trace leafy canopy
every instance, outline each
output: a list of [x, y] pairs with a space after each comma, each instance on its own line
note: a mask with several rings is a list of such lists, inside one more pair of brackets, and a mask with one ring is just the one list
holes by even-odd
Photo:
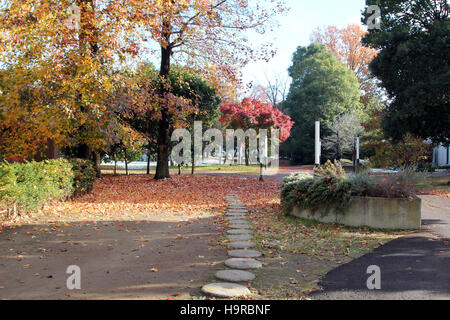
[[[375, 29], [370, 31], [363, 40], [365, 44], [380, 51], [379, 55], [374, 59], [370, 66], [372, 73], [379, 78], [392, 101], [389, 105], [382, 124], [386, 135], [398, 141], [402, 139], [405, 134], [411, 133], [424, 139], [430, 139], [434, 142], [448, 144], [450, 140], [450, 107], [449, 103], [450, 69], [449, 63], [450, 49], [450, 36], [449, 5], [447, 0], [430, 1], [426, 0], [367, 0], [365, 5], [376, 5], [380, 6], [382, 17], [380, 30]], [[366, 14], [362, 20], [366, 23], [370, 16]]]

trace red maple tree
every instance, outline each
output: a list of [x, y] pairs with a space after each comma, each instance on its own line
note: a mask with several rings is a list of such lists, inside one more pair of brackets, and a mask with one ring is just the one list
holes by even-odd
[[274, 128], [280, 130], [280, 142], [286, 141], [289, 137], [294, 123], [289, 116], [284, 114], [278, 109], [273, 107], [268, 103], [264, 103], [259, 100], [250, 98], [246, 98], [241, 102], [225, 101], [220, 108], [222, 115], [220, 119], [220, 122], [230, 128], [247, 130], [250, 129], [269, 129]]

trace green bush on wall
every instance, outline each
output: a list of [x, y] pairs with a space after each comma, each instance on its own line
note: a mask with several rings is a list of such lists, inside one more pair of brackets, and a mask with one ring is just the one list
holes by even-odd
[[302, 209], [310, 209], [313, 213], [319, 210], [325, 214], [327, 214], [331, 208], [343, 214], [351, 201], [351, 196], [364, 197], [397, 198], [408, 198], [415, 197], [415, 187], [419, 182], [424, 183], [425, 175], [416, 172], [416, 168], [408, 166], [400, 168], [397, 174], [388, 176], [380, 181], [373, 179], [367, 171], [361, 171], [357, 173], [352, 173], [348, 175], [342, 173], [342, 170], [335, 170], [334, 166], [330, 161], [327, 167], [315, 172], [315, 176], [300, 173], [291, 175], [283, 180], [281, 191], [281, 203], [285, 214], [288, 215], [292, 210], [296, 206]]
[[306, 175], [296, 175], [286, 178], [283, 182], [281, 192], [281, 202], [285, 214], [289, 214], [294, 206], [305, 209], [310, 209], [314, 211], [321, 209], [325, 210], [326, 213], [333, 208], [342, 213], [351, 201], [351, 185], [344, 177], [331, 175], [320, 177], [314, 177]]
[[23, 163], [4, 163], [0, 164], [0, 209], [13, 208], [17, 211], [22, 212], [28, 212], [36, 210], [42, 207], [47, 202], [63, 200], [68, 198], [86, 193], [91, 190], [96, 179], [96, 175], [93, 163], [89, 161], [76, 159], [72, 160], [58, 159], [39, 162], [34, 161]]

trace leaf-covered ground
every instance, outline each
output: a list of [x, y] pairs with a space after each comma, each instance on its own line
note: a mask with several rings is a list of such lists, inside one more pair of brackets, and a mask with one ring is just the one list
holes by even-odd
[[96, 183], [91, 193], [73, 200], [47, 205], [39, 212], [23, 216], [19, 223], [31, 223], [60, 220], [62, 221], [99, 220], [117, 219], [121, 220], [153, 218], [184, 220], [219, 214], [225, 210], [226, 206], [225, 196], [233, 190], [242, 190], [248, 193], [257, 195], [266, 188], [264, 183], [258, 182], [256, 178], [244, 178], [240, 179], [225, 177], [197, 176], [174, 176], [170, 179], [162, 180], [155, 180], [150, 176], [140, 175], [122, 176], [105, 176]]

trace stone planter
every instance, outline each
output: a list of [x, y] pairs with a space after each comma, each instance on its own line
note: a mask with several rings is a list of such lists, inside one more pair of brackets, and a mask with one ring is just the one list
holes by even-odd
[[332, 208], [326, 216], [324, 211], [317, 210], [313, 215], [310, 209], [302, 209], [296, 207], [292, 210], [291, 215], [301, 218], [313, 220], [326, 223], [337, 223], [349, 226], [356, 227], [366, 226], [379, 229], [420, 230], [421, 224], [421, 198], [407, 199], [393, 198], [352, 197], [352, 202], [346, 210], [344, 214], [335, 212]]

